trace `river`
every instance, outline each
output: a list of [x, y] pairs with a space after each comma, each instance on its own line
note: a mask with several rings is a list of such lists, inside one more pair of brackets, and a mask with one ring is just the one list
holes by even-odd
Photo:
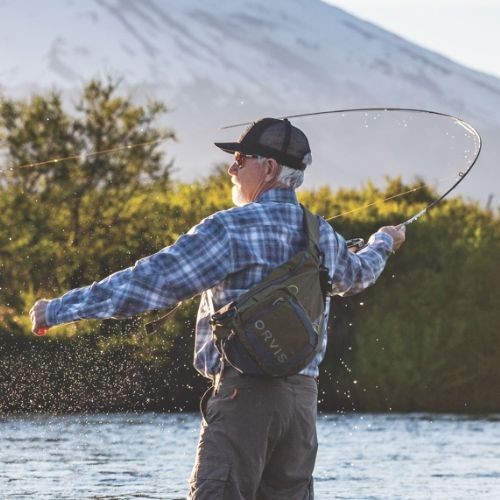
[[[134, 414], [123, 413], [110, 415], [28, 416], [0, 416], [0, 497], [22, 499], [184, 499], [195, 450], [199, 429], [199, 417], [195, 414]], [[318, 417], [319, 450], [315, 471], [315, 491], [317, 499], [409, 499], [500, 499], [500, 415], [483, 417], [419, 414], [355, 414], [339, 415], [323, 414]]]

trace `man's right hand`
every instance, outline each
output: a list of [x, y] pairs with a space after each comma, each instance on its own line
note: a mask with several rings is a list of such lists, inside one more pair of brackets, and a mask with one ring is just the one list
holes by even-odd
[[46, 310], [49, 300], [41, 299], [36, 302], [33, 306], [29, 312], [30, 317], [32, 322], [32, 332], [36, 335], [42, 335], [48, 328], [46, 322], [46, 315], [45, 317]]
[[393, 252], [397, 251], [405, 241], [406, 226], [402, 224], [397, 226], [384, 226], [378, 230], [389, 234], [393, 239]]

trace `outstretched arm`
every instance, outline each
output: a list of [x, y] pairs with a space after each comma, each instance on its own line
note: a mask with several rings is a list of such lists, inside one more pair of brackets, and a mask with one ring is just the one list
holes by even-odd
[[132, 267], [118, 272], [89, 286], [72, 290], [61, 297], [50, 301], [44, 299], [37, 302], [30, 311], [33, 332], [40, 334], [40, 329], [58, 324], [93, 318], [126, 318], [142, 312], [169, 307], [206, 289], [221, 281], [230, 271], [230, 247], [226, 229], [215, 216], [203, 221], [177, 240], [174, 244], [150, 256], [140, 260]]

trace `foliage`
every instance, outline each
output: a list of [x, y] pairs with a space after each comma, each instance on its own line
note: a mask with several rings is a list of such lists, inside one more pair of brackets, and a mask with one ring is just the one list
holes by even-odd
[[[140, 410], [193, 410], [207, 382], [197, 375], [191, 365], [196, 298], [185, 303], [162, 333], [147, 338], [142, 327], [154, 314], [123, 321], [92, 321], [56, 327], [44, 338], [32, 337], [27, 312], [37, 296], [56, 297], [72, 287], [86, 285], [170, 244], [197, 222], [215, 211], [230, 207], [230, 184], [222, 165], [204, 180], [190, 184], [172, 182], [161, 141], [175, 139], [171, 131], [158, 129], [156, 121], [166, 108], [157, 102], [141, 106], [118, 93], [118, 83], [89, 82], [72, 114], [65, 110], [60, 95], [36, 96], [26, 103], [5, 99], [0, 102], [0, 139], [4, 159], [0, 188], [0, 411], [103, 411], [129, 409]], [[499, 412], [500, 408], [500, 329], [500, 271], [497, 264], [500, 245], [500, 216], [455, 198], [433, 208], [429, 216], [408, 227], [407, 242], [389, 264], [376, 286], [356, 297], [334, 299], [329, 345], [320, 380], [322, 410]], [[368, 184], [362, 189], [300, 191], [299, 197], [310, 209], [327, 217], [353, 211], [330, 221], [347, 238], [369, 235], [381, 226], [407, 219], [437, 196], [418, 180], [407, 186], [398, 179], [388, 179], [383, 188]], [[407, 195], [357, 211], [360, 206], [407, 191]]]
[[[500, 271], [495, 263], [500, 249], [500, 218], [476, 205], [453, 199], [433, 209], [428, 217], [408, 227], [407, 242], [395, 257], [391, 258], [384, 273], [375, 286], [359, 296], [336, 300], [335, 319], [330, 337], [335, 350], [329, 352], [323, 366], [328, 383], [323, 389], [324, 409], [387, 411], [496, 412], [500, 407], [499, 385], [500, 369], [495, 361], [500, 354]], [[406, 200], [393, 207], [387, 205], [376, 208], [371, 220], [356, 216], [351, 227], [356, 227], [355, 236], [369, 232], [388, 221], [402, 220], [421, 208], [419, 204], [411, 205]], [[351, 220], [343, 220], [342, 225], [348, 229]]]
[[[73, 287], [127, 265], [136, 256], [152, 248], [151, 241], [146, 238], [132, 238], [132, 234], [151, 217], [152, 194], [168, 189], [170, 166], [164, 159], [157, 141], [174, 137], [171, 132], [158, 130], [154, 122], [165, 109], [163, 105], [153, 102], [144, 107], [135, 105], [130, 99], [117, 95], [117, 83], [90, 82], [84, 89], [74, 117], [64, 112], [60, 95], [36, 96], [28, 103], [4, 100], [0, 103], [1, 139], [7, 160], [0, 185], [0, 207], [2, 228], [0, 239], [2, 273], [5, 283], [14, 283], [14, 289], [2, 289], [4, 295], [18, 307], [17, 290], [24, 290], [31, 286], [40, 292], [52, 294], [59, 290]], [[64, 161], [48, 161], [48, 159], [68, 158]], [[95, 153], [113, 150], [112, 154]], [[57, 273], [47, 272], [57, 268]], [[142, 147], [126, 147], [138, 144]]]

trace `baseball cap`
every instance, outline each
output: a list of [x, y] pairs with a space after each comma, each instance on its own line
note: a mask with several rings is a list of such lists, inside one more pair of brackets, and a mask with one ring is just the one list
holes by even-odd
[[304, 170], [311, 161], [311, 152], [308, 140], [306, 136], [302, 131], [291, 124], [288, 119], [262, 118], [250, 124], [247, 128], [240, 136], [237, 142], [230, 142], [224, 143], [218, 142], [213, 144], [224, 151], [231, 154], [238, 152], [249, 155], [257, 155], [275, 159], [280, 164], [299, 170]]

